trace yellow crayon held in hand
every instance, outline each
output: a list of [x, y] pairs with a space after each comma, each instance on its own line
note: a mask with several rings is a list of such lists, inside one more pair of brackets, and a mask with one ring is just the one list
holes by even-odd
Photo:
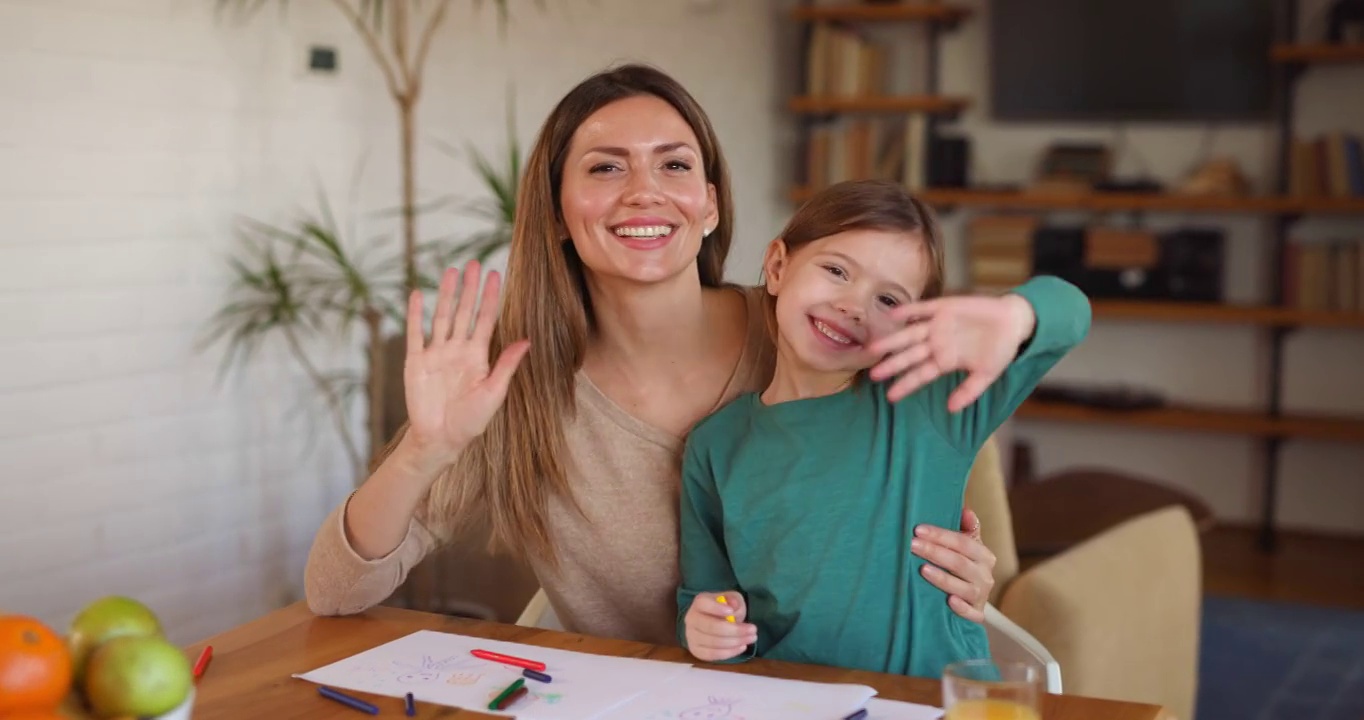
[[[728, 604], [724, 596], [721, 595], [716, 598], [718, 603], [724, 604]], [[726, 620], [731, 623], [735, 623], [736, 621], [734, 615], [727, 615]]]

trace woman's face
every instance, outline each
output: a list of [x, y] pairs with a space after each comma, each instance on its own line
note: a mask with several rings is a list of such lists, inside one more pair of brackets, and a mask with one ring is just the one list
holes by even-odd
[[575, 132], [564, 163], [560, 202], [566, 231], [589, 274], [649, 283], [673, 278], [694, 265], [704, 234], [718, 223], [715, 188], [705, 178], [699, 141], [688, 123], [668, 102], [651, 95], [641, 95], [612, 102], [589, 116]]

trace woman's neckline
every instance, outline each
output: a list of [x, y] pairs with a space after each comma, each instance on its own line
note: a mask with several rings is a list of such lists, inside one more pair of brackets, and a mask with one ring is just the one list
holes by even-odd
[[[621, 406], [594, 383], [584, 368], [580, 367], [576, 374], [579, 386], [585, 389], [589, 398], [621, 427], [644, 439], [671, 449], [680, 449], [686, 438], [686, 433], [679, 435], [638, 418]], [[745, 335], [740, 352], [714, 405], [703, 414], [702, 419], [720, 409], [732, 395], [735, 384], [739, 381], [741, 372], [749, 362], [753, 318], [750, 298], [742, 286], [726, 285], [721, 288], [733, 291], [740, 295], [743, 302]]]

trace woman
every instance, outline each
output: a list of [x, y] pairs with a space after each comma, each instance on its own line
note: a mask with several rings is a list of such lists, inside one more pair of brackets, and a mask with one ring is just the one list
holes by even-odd
[[[550, 114], [526, 163], [511, 245], [506, 293], [498, 320], [499, 276], [490, 274], [479, 298], [480, 270], [475, 262], [466, 266], [456, 301], [456, 272], [447, 271], [441, 282], [429, 340], [424, 336], [421, 296], [414, 293], [409, 303], [405, 381], [409, 420], [372, 474], [322, 525], [310, 554], [305, 581], [309, 606], [318, 614], [356, 613], [385, 600], [438, 541], [470, 518], [487, 518], [496, 545], [524, 554], [566, 629], [594, 635], [675, 645], [679, 471], [683, 439], [693, 424], [741, 392], [761, 387], [770, 377], [773, 347], [766, 331], [760, 290], [725, 286], [721, 275], [731, 239], [732, 209], [728, 171], [710, 122], [693, 98], [671, 78], [650, 67], [630, 65], [592, 76], [573, 89]], [[975, 517], [966, 512], [962, 523], [973, 535], [924, 527], [929, 581], [946, 592], [956, 613], [980, 622], [995, 559], [979, 540]]]

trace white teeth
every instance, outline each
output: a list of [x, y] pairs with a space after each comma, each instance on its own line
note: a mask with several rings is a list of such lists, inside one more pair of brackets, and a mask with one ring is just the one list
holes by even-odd
[[637, 226], [619, 227], [614, 230], [615, 234], [622, 237], [647, 238], [661, 237], [667, 235], [673, 231], [673, 226], [667, 225], [658, 225], [654, 226]]
[[853, 340], [839, 333], [832, 328], [821, 321], [814, 319], [814, 325], [821, 333], [839, 343], [844, 344], [852, 344]]

